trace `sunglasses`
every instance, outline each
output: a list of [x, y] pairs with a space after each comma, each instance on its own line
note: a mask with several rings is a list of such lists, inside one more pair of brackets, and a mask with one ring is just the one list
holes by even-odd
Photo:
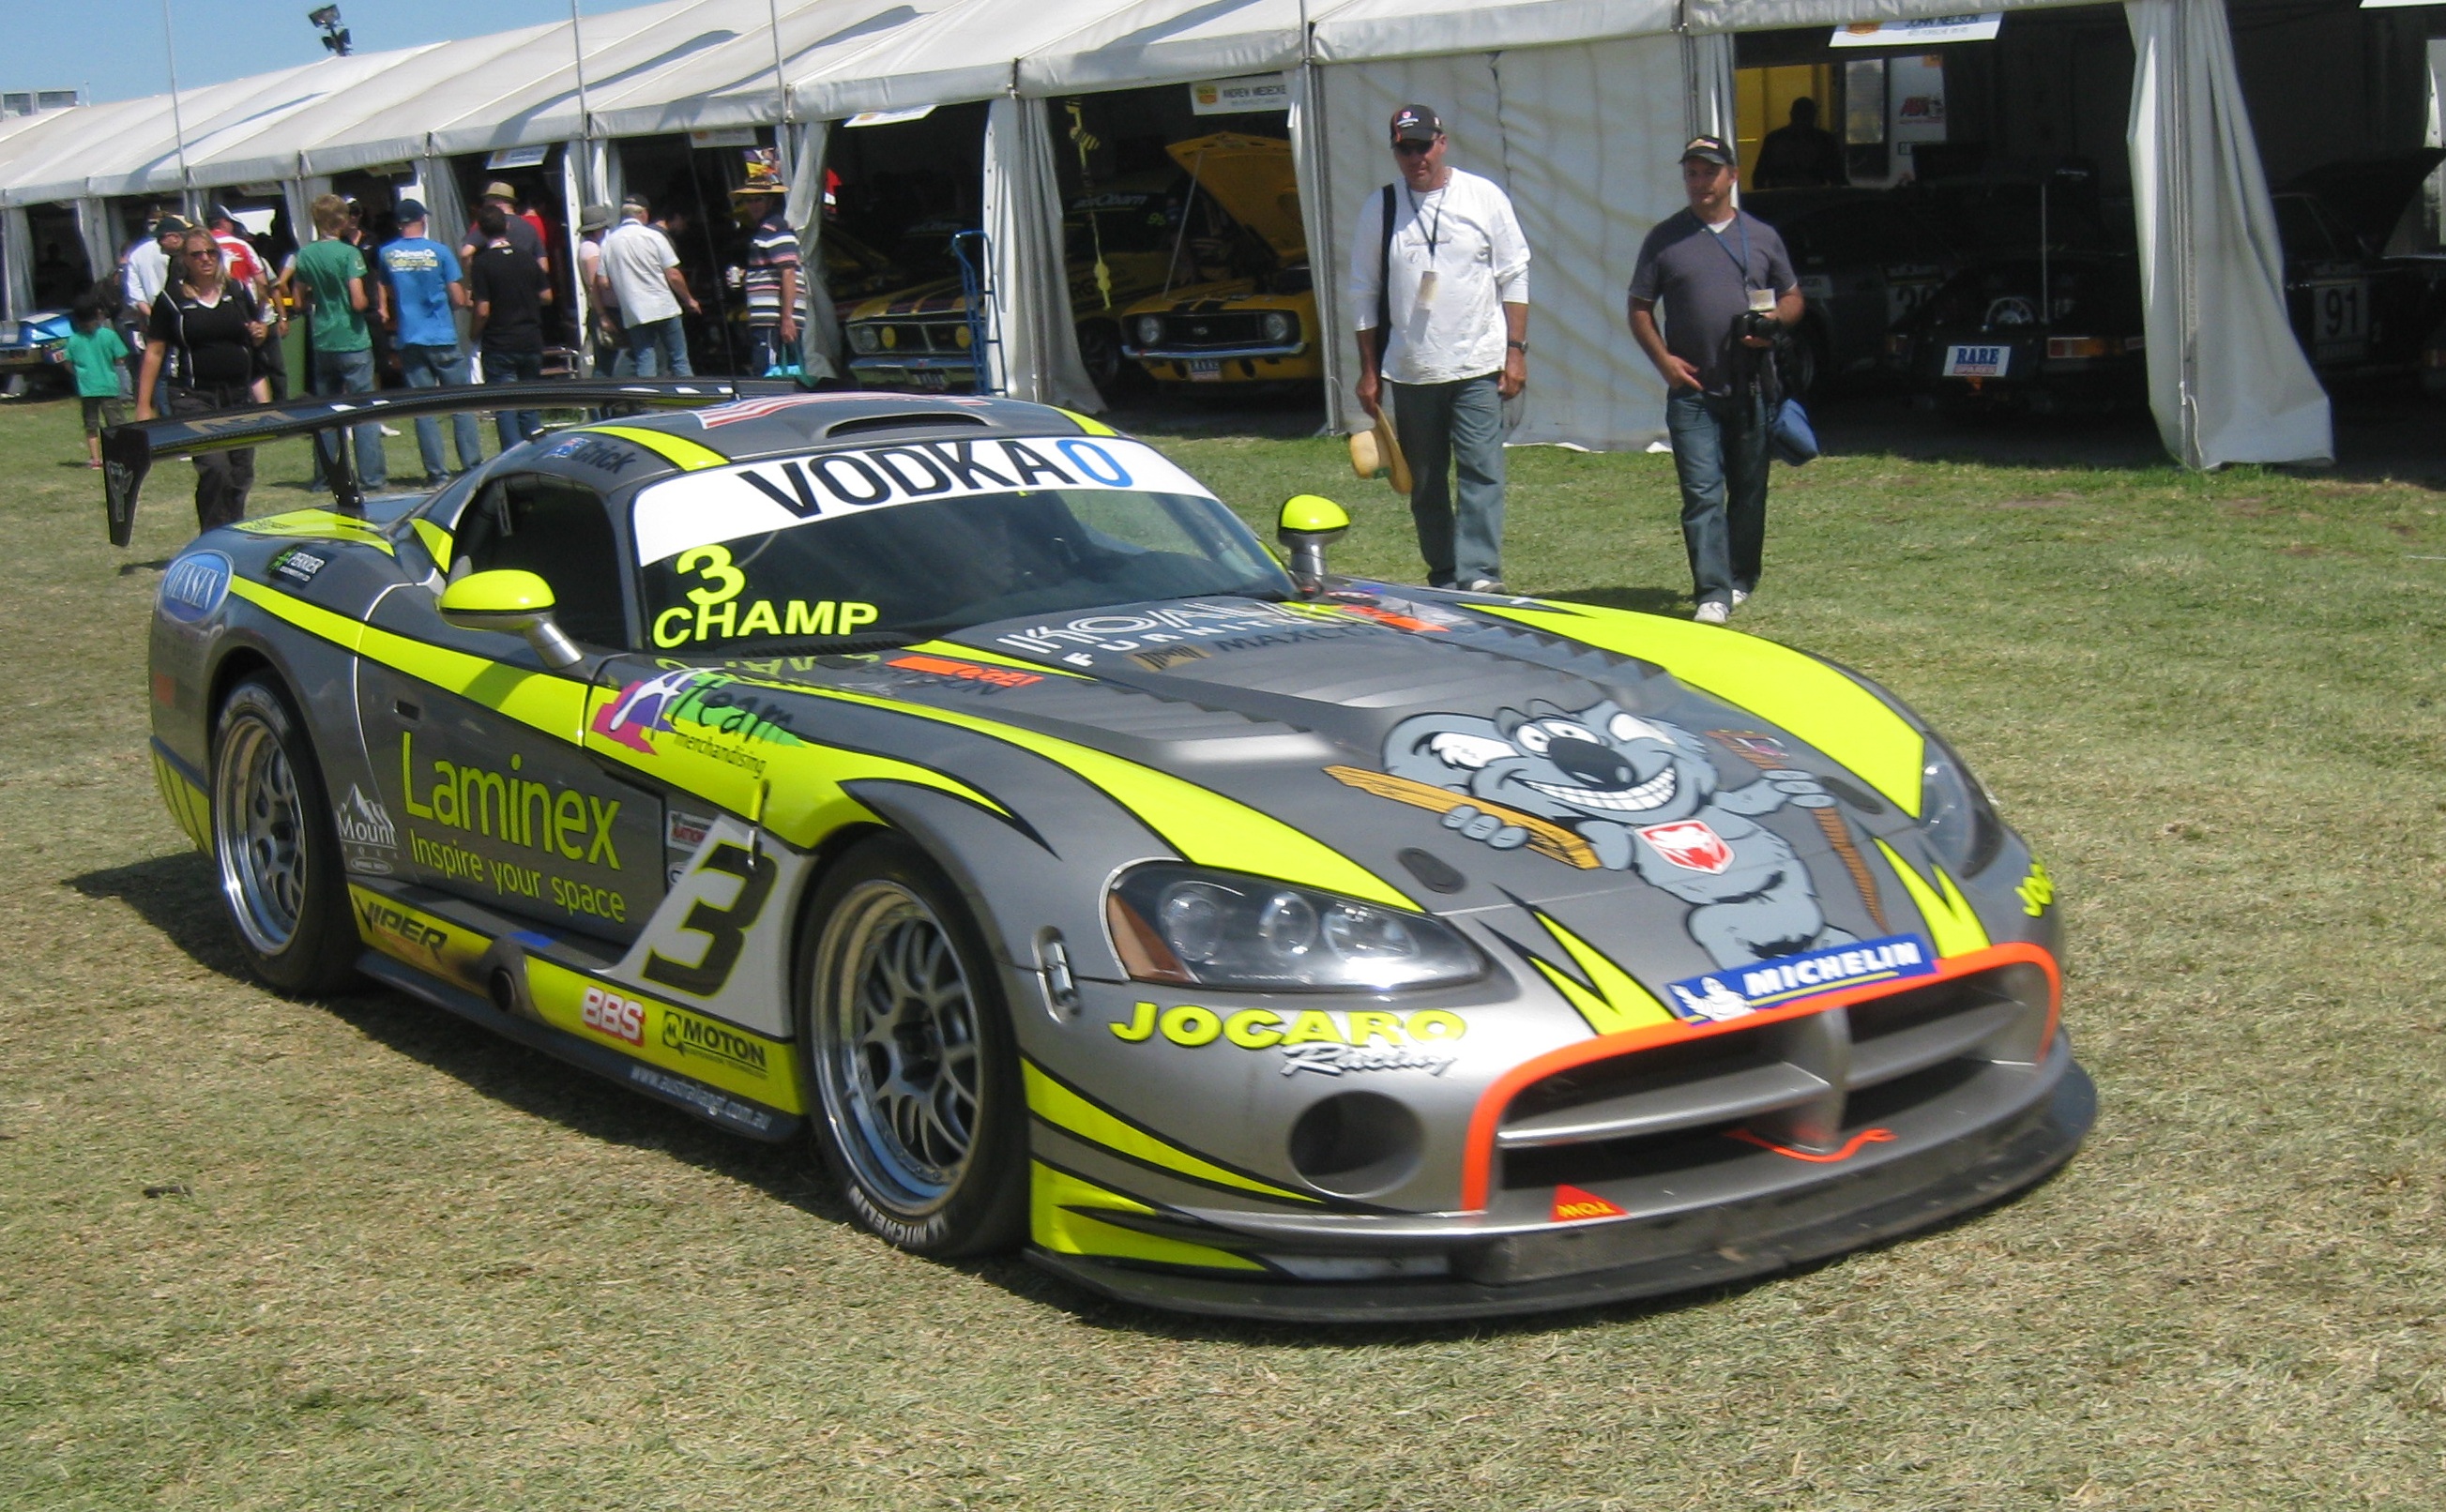
[[1421, 156], [1432, 150], [1434, 142], [1398, 141], [1393, 144], [1393, 149], [1398, 156], [1406, 157]]
[[183, 252], [183, 255], [189, 258], [215, 261], [218, 261], [223, 254], [217, 250], [189, 250]]

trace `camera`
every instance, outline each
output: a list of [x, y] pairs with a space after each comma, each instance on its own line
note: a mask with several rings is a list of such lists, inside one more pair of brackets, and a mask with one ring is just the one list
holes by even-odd
[[1736, 337], [1772, 342], [1782, 333], [1783, 326], [1771, 312], [1757, 310], [1744, 310], [1738, 316], [1735, 332]]

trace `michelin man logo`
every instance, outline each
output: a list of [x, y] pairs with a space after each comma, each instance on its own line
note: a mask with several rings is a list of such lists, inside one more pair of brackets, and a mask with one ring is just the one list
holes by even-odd
[[1608, 700], [1572, 712], [1538, 700], [1525, 712], [1504, 708], [1492, 719], [1444, 712], [1412, 717], [1389, 733], [1383, 759], [1387, 774], [1484, 800], [1489, 809], [1463, 802], [1444, 814], [1444, 826], [1498, 849], [1528, 844], [1531, 831], [1505, 814], [1527, 814], [1577, 831], [1605, 868], [1635, 871], [1644, 881], [1691, 905], [1685, 927], [1722, 969], [1853, 942], [1855, 937], [1827, 924], [1808, 871], [1782, 837], [1751, 821], [1786, 806], [1825, 809], [1834, 803], [1814, 777], [1799, 771], [1769, 771], [1740, 788], [1724, 789], [1702, 738], [1672, 724], [1639, 718]]

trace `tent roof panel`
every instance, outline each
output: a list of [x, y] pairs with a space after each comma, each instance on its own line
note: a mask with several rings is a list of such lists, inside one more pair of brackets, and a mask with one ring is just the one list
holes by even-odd
[[1412, 0], [1346, 0], [1314, 24], [1316, 56], [1320, 61], [1343, 63], [1532, 47], [1667, 32], [1674, 28], [1675, 0], [1493, 0], [1462, 7], [1421, 5]]
[[[590, 77], [589, 108], [597, 135], [616, 137], [774, 122], [781, 119], [781, 91], [775, 85], [773, 20], [760, 0], [748, 0], [749, 13], [742, 17], [736, 37], [607, 88], [597, 88]], [[781, 0], [779, 24], [783, 78], [800, 77], [875, 47], [889, 35], [943, 8], [952, 0]]]
[[1017, 84], [1022, 94], [1045, 95], [1076, 89], [1116, 89], [1283, 70], [1299, 62], [1301, 8], [1296, 0], [1141, 0], [1101, 15], [1020, 59]]

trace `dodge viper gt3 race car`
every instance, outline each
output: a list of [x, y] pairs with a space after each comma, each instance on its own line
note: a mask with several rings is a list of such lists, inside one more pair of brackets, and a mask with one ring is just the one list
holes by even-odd
[[[1723, 629], [1599, 607], [1345, 581], [1323, 567], [1342, 512], [1309, 495], [1284, 506], [1288, 571], [1205, 487], [1153, 449], [1068, 412], [993, 399], [781, 392], [686, 383], [550, 385], [558, 402], [667, 406], [548, 433], [435, 494], [251, 519], [195, 540], [164, 571], [149, 651], [155, 767], [171, 812], [211, 858], [246, 958], [276, 988], [315, 995], [368, 976], [748, 1137], [811, 1137], [866, 1226], [929, 1257], [1011, 1250], [1109, 1296], [1210, 1314], [1354, 1320], [1504, 1314], [1670, 1291], [1770, 1270], [1924, 1225], [2032, 1183], [2068, 1157], [2091, 1121], [2093, 1095], [2059, 1025], [2058, 913], [2047, 874], [1947, 746], [1883, 688], [1809, 655]], [[148, 459], [331, 425], [335, 405], [312, 402], [116, 429], [107, 440], [114, 538], [123, 541]], [[384, 398], [401, 415], [517, 401], [497, 387]]]

